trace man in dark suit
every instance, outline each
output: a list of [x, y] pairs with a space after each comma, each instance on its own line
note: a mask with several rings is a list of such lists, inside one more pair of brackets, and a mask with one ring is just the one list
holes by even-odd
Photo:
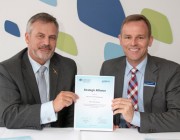
[[[151, 35], [151, 26], [149, 22], [145, 16], [141, 15], [129, 15], [124, 21], [121, 27], [121, 33], [119, 36], [120, 43], [124, 50], [125, 56], [105, 61], [102, 66], [100, 74], [105, 75], [115, 76], [115, 98], [112, 102], [112, 109], [114, 112], [114, 122], [115, 128], [120, 127], [138, 127], [139, 132], [145, 133], [160, 132], [171, 132], [180, 131], [180, 68], [179, 64], [160, 58], [148, 55], [148, 47], [152, 46], [153, 38]], [[130, 72], [132, 68], [135, 68], [137, 72], [131, 78], [131, 72]], [[132, 83], [134, 77], [136, 80], [130, 87], [131, 90], [129, 90], [129, 83]]]
[[[57, 37], [58, 39], [59, 26], [55, 18], [47, 13], [39, 13], [30, 18], [28, 22], [25, 37], [26, 42], [28, 47], [23, 50], [13, 57], [5, 61], [0, 63], [0, 126], [4, 126], [8, 128], [12, 128], [14, 129], [18, 128], [41, 129], [45, 126], [58, 127], [73, 127], [73, 118], [74, 108], [73, 104], [78, 97], [74, 92], [74, 87], [75, 77], [77, 70], [76, 63], [72, 60], [68, 58], [62, 56], [54, 52], [56, 47]], [[42, 82], [39, 80], [38, 82], [38, 73], [41, 66], [45, 66], [44, 79], [46, 87], [43, 94], [47, 92], [47, 95], [45, 95], [46, 102], [41, 101], [40, 91], [38, 89], [38, 85]]]

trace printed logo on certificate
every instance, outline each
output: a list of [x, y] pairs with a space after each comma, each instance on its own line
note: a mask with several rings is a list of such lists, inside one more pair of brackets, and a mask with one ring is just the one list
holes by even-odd
[[109, 131], [113, 131], [113, 112], [111, 107], [112, 101], [114, 97], [114, 76], [102, 76], [82, 75], [76, 75], [75, 84], [75, 92], [79, 97], [79, 98], [75, 104], [74, 121], [74, 129], [83, 130], [90, 130]]

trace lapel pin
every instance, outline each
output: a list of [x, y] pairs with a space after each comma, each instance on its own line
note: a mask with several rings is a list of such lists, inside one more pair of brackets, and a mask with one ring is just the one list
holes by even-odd
[[58, 74], [56, 70], [53, 68], [54, 75], [55, 73], [57, 75]]

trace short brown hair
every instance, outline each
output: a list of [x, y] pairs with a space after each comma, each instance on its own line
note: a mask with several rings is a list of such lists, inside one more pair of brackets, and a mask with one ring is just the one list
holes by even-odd
[[151, 34], [151, 25], [149, 21], [144, 15], [138, 14], [132, 14], [134, 15], [130, 15], [125, 18], [121, 26], [121, 31], [122, 29], [124, 25], [124, 24], [134, 21], [145, 21], [143, 22], [147, 25], [148, 31], [148, 35], [150, 38]]

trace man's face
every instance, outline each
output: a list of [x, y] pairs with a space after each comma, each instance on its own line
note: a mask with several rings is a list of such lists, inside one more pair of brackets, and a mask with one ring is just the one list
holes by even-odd
[[37, 62], [42, 65], [48, 60], [51, 58], [54, 53], [56, 47], [56, 43], [58, 35], [57, 27], [56, 27], [54, 23], [45, 23], [41, 21], [37, 21], [32, 24], [32, 28], [30, 33], [26, 33], [25, 36], [26, 43], [28, 44], [28, 50], [31, 57], [31, 58]]
[[133, 66], [135, 67], [136, 66], [145, 58], [148, 52], [148, 47], [150, 47], [152, 43], [153, 39], [153, 38], [148, 36], [148, 29], [146, 24], [142, 21], [133, 21], [125, 24], [124, 25], [121, 31], [121, 35], [119, 35], [120, 44], [123, 48], [125, 54], [129, 63]]

